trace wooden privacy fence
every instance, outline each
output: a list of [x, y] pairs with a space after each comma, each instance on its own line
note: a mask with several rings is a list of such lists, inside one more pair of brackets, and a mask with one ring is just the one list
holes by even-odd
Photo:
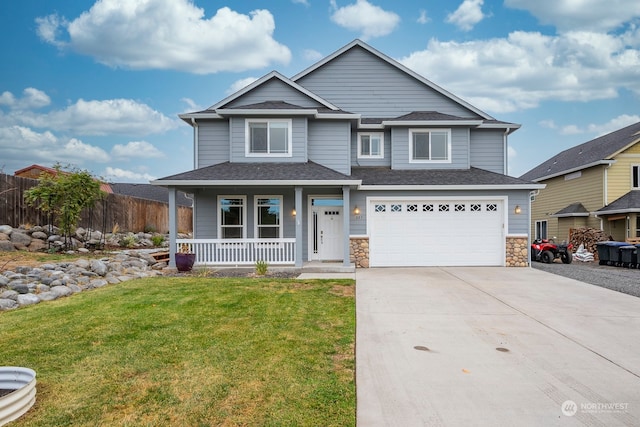
[[[168, 203], [161, 202], [116, 194], [109, 194], [102, 200], [97, 202], [93, 208], [83, 211], [79, 225], [110, 233], [117, 224], [120, 231], [154, 231], [162, 233], [168, 233]], [[23, 224], [40, 225], [47, 225], [51, 220], [48, 215], [27, 205], [24, 200], [24, 192], [30, 188], [38, 184], [38, 180], [13, 176], [0, 173], [0, 224], [6, 224], [15, 227]], [[178, 206], [178, 232], [192, 232], [192, 207]], [[57, 225], [56, 217], [52, 222]]]

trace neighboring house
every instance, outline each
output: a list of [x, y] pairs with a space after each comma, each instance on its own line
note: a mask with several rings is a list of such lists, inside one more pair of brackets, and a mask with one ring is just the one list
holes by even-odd
[[[129, 183], [111, 183], [110, 185], [114, 194], [124, 195], [141, 199], [151, 200], [166, 203], [169, 201], [169, 193], [167, 188], [160, 187], [149, 184]], [[192, 207], [193, 202], [183, 191], [178, 191], [176, 197], [177, 206]]]
[[[14, 172], [14, 176], [18, 176], [24, 178], [39, 179], [42, 174], [46, 173], [53, 176], [57, 175], [58, 171], [56, 169], [43, 166], [35, 164], [21, 169]], [[113, 192], [109, 184], [104, 182], [100, 182], [100, 189], [106, 193], [111, 193]], [[68, 172], [62, 171], [63, 174]]]
[[531, 233], [537, 238], [556, 238], [560, 240], [568, 239], [570, 228], [588, 227], [601, 229], [618, 241], [629, 241], [640, 238], [640, 174], [640, 122], [634, 124], [566, 150], [547, 160], [519, 178], [545, 184], [545, 188], [538, 193], [532, 203], [532, 216]]
[[290, 79], [274, 71], [203, 111], [180, 115], [194, 130], [195, 169], [151, 182], [169, 188], [170, 206], [174, 206], [177, 189], [194, 195], [194, 240], [176, 240], [174, 218], [170, 224], [172, 253], [181, 242], [190, 245], [200, 264], [252, 264], [261, 259], [271, 264], [294, 264], [299, 267], [308, 261], [340, 261], [346, 266], [376, 266], [527, 265], [530, 192], [544, 186], [507, 176], [507, 137], [520, 125], [499, 121], [362, 42], [356, 40]]

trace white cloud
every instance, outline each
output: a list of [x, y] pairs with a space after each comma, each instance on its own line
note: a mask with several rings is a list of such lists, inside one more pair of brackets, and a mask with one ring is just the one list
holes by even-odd
[[330, 2], [335, 10], [331, 17], [332, 21], [340, 26], [353, 31], [361, 32], [361, 38], [365, 40], [386, 35], [391, 33], [396, 28], [400, 21], [400, 17], [395, 13], [384, 10], [378, 6], [373, 5], [366, 0], [357, 0], [356, 3], [338, 9], [335, 1]]
[[303, 52], [303, 58], [308, 61], [314, 61], [312, 62], [318, 61], [323, 58], [323, 55], [319, 52], [315, 50], [311, 49], [305, 49]]
[[552, 25], [562, 31], [576, 30], [599, 31], [608, 31], [616, 28], [640, 16], [640, 3], [636, 0], [610, 0], [606, 1], [598, 0], [504, 0], [505, 6], [513, 8], [527, 10], [543, 24]]
[[427, 15], [427, 14], [426, 10], [420, 10], [420, 14], [417, 20], [417, 22], [421, 24], [425, 24], [429, 22], [430, 20], [430, 19]]
[[150, 143], [146, 141], [130, 141], [126, 145], [116, 144], [111, 151], [111, 155], [116, 158], [124, 160], [139, 159], [140, 157], [149, 158], [162, 158], [166, 155]]
[[107, 181], [111, 181], [115, 182], [119, 181], [134, 182], [148, 182], [157, 178], [147, 173], [141, 173], [123, 169], [119, 168], [107, 167], [104, 171], [102, 175]]
[[69, 163], [104, 162], [109, 161], [109, 155], [99, 147], [87, 144], [75, 138], [67, 139], [58, 138], [50, 131], [40, 133], [27, 127], [19, 126], [11, 126], [7, 127], [0, 127], [0, 150], [3, 154], [3, 161], [8, 161], [17, 168], [28, 166], [23, 159], [29, 157], [29, 163], [42, 163], [49, 165], [59, 162], [65, 164]]
[[0, 102], [8, 105], [13, 110], [5, 115], [0, 114], [0, 125], [18, 124], [41, 129], [45, 128], [57, 131], [68, 131], [83, 135], [102, 135], [111, 134], [144, 135], [166, 132], [177, 127], [179, 121], [170, 119], [147, 105], [129, 99], [97, 100], [86, 101], [82, 99], [62, 110], [54, 110], [43, 114], [28, 110], [50, 104], [50, 98], [43, 92], [33, 88], [26, 88], [24, 98], [16, 99], [10, 92], [4, 92], [0, 98], [5, 102]]
[[537, 107], [542, 102], [549, 100], [572, 101], [586, 101], [615, 98], [622, 87], [640, 94], [640, 51], [638, 45], [632, 46], [624, 41], [638, 37], [638, 28], [619, 36], [608, 34], [581, 32], [567, 32], [554, 37], [534, 32], [512, 32], [508, 37], [463, 42], [431, 40], [425, 50], [415, 52], [398, 61], [482, 109], [497, 112], [507, 112]]
[[[99, 62], [109, 66], [136, 69], [170, 69], [201, 74], [264, 68], [274, 62], [287, 64], [291, 57], [290, 49], [273, 39], [275, 27], [274, 18], [268, 10], [255, 10], [246, 15], [234, 11], [227, 7], [220, 8], [211, 18], [207, 19], [203, 9], [197, 7], [189, 0], [98, 0], [90, 9], [71, 21], [53, 15], [36, 19], [38, 35], [45, 41], [56, 46], [93, 57]], [[69, 38], [67, 42], [60, 37], [61, 31]]]
[[190, 98], [185, 97], [180, 99], [182, 100], [181, 101], [187, 104], [189, 113], [190, 112], [197, 111], [204, 109], [202, 107], [198, 105], [195, 101]]
[[310, 6], [308, 0], [293, 0], [291, 1], [295, 4], [301, 4], [306, 6]]
[[485, 17], [481, 9], [483, 4], [483, 0], [464, 0], [463, 2], [456, 11], [448, 15], [446, 21], [455, 25], [465, 31], [469, 31], [479, 22]]
[[249, 85], [257, 80], [257, 78], [253, 77], [249, 77], [235, 81], [226, 91], [226, 94], [229, 95], [234, 93], [240, 90]]
[[560, 130], [560, 134], [563, 135], [571, 135], [582, 134], [584, 130], [579, 129], [578, 126], [574, 125], [566, 125], [568, 126], [563, 126]]
[[553, 120], [543, 120], [539, 122], [539, 125], [544, 128], [552, 129], [556, 129], [557, 127], [557, 126]]
[[640, 115], [633, 115], [623, 114], [603, 124], [591, 124], [587, 127], [588, 132], [595, 133], [599, 136], [607, 134], [625, 127], [635, 123], [640, 122]]

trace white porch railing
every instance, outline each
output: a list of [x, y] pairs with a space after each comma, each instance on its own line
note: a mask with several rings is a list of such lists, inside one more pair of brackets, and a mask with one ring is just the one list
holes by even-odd
[[195, 265], [252, 265], [259, 261], [264, 261], [270, 265], [295, 264], [295, 238], [285, 239], [176, 239], [176, 252], [186, 245], [188, 251], [196, 254]]

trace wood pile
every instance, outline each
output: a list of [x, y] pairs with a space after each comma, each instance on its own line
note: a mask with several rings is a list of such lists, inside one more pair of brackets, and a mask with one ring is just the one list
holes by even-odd
[[609, 236], [602, 230], [585, 227], [583, 228], [570, 229], [569, 234], [569, 240], [573, 247], [573, 251], [577, 250], [580, 244], [583, 244], [585, 249], [589, 252], [593, 253], [595, 260], [598, 260], [597, 247], [596, 243], [610, 240]]

